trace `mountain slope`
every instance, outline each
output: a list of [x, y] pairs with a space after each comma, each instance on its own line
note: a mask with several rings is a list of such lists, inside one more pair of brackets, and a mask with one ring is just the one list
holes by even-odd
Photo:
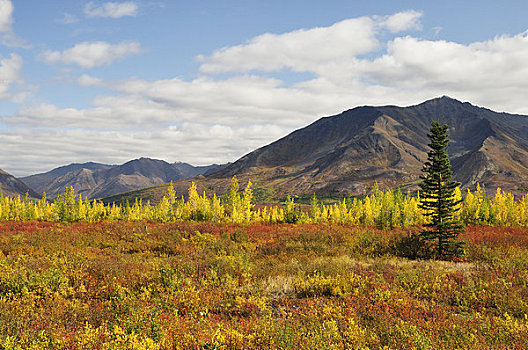
[[1, 169], [0, 170], [0, 192], [5, 196], [11, 197], [15, 197], [20, 195], [21, 197], [28, 193], [30, 197], [37, 198], [41, 198], [38, 194], [27, 186], [21, 181]]
[[40, 193], [45, 191], [49, 198], [54, 198], [64, 191], [66, 187], [73, 186], [77, 193], [87, 198], [100, 198], [127, 191], [193, 177], [214, 168], [216, 166], [197, 167], [184, 163], [177, 163], [171, 164], [164, 161], [146, 158], [132, 160], [121, 165], [107, 165], [95, 163], [73, 164], [55, 169], [46, 173], [29, 176], [21, 179], [27, 184], [31, 186]]
[[362, 194], [376, 181], [383, 187], [391, 187], [418, 181], [428, 148], [427, 134], [432, 120], [449, 124], [451, 141], [448, 150], [453, 166], [454, 177], [466, 187], [473, 186], [478, 182], [490, 188], [500, 187], [515, 191], [520, 183], [526, 183], [528, 176], [528, 116], [500, 113], [455, 100], [445, 96], [410, 107], [385, 106], [381, 107], [358, 107], [335, 116], [322, 118], [308, 126], [293, 132], [281, 139], [246, 155], [235, 162], [209, 175], [210, 180], [226, 178], [236, 175], [242, 178], [250, 178], [265, 186], [272, 186], [280, 191], [298, 194], [316, 193], [348, 195]]

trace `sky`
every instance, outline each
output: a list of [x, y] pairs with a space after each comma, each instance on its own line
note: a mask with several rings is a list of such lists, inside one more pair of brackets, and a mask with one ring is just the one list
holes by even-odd
[[0, 168], [18, 177], [48, 171], [58, 166], [91, 161], [117, 165], [140, 156], [199, 165], [230, 162], [324, 116], [335, 115], [345, 110], [364, 105], [412, 105], [444, 95], [498, 111], [528, 114], [528, 1], [462, 1], [294, 0], [136, 0], [130, 1], [0, 0]]

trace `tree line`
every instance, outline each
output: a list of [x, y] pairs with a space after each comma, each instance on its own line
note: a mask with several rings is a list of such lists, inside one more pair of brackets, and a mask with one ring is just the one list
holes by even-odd
[[[323, 204], [313, 195], [310, 205], [302, 206], [296, 203], [292, 197], [280, 204], [255, 208], [251, 181], [243, 190], [239, 190], [238, 180], [235, 176], [231, 181], [230, 189], [224, 199], [204, 193], [200, 195], [194, 182], [189, 189], [187, 198], [177, 198], [171, 183], [161, 201], [156, 206], [138, 199], [132, 203], [104, 205], [101, 201], [84, 199], [70, 187], [52, 202], [47, 200], [45, 194], [42, 199], [35, 201], [26, 196], [13, 198], [0, 196], [0, 220], [70, 222], [94, 222], [108, 220], [169, 222], [182, 220], [242, 223], [330, 223], [387, 228], [402, 227], [427, 224], [432, 220], [426, 215], [427, 209], [419, 206], [424, 199], [422, 191], [416, 194], [404, 193], [398, 189], [379, 190], [376, 185], [371, 194], [361, 198], [346, 198], [334, 204]], [[516, 200], [513, 195], [498, 189], [493, 197], [488, 196], [484, 187], [478, 186], [476, 190], [466, 192], [464, 198], [459, 187], [455, 188], [452, 196], [458, 210], [453, 216], [464, 224], [499, 226], [528, 226], [528, 194]]]

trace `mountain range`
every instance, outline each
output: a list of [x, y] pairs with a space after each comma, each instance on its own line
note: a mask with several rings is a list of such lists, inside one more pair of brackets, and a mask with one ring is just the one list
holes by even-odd
[[[528, 181], [528, 116], [497, 112], [444, 96], [409, 107], [387, 106], [360, 106], [334, 116], [324, 117], [307, 126], [250, 153], [231, 163], [220, 166], [196, 167], [183, 163], [170, 164], [164, 161], [142, 158], [118, 166], [93, 163], [73, 164], [44, 173], [21, 178], [24, 183], [39, 194], [45, 191], [51, 199], [70, 185], [87, 198], [99, 198], [127, 191], [174, 181], [177, 193], [185, 193], [191, 178], [207, 193], [223, 193], [228, 189], [230, 177], [236, 175], [243, 185], [250, 178], [259, 193], [268, 192], [278, 197], [288, 194], [330, 196], [338, 197], [364, 194], [377, 182], [381, 188], [400, 186], [416, 188], [428, 150], [428, 133], [432, 120], [449, 124], [450, 143], [448, 149], [455, 180], [460, 181], [464, 189], [474, 187], [478, 182], [491, 191], [499, 187], [517, 194], [526, 192]], [[160, 198], [166, 186], [157, 187], [155, 198]], [[127, 193], [127, 199], [142, 195], [142, 191]]]
[[162, 160], [146, 158], [132, 160], [121, 165], [109, 165], [90, 162], [81, 164], [72, 164], [54, 169], [48, 172], [20, 178], [21, 181], [38, 193], [46, 192], [47, 198], [54, 198], [65, 191], [67, 187], [72, 186], [78, 194], [90, 199], [100, 198], [127, 191], [197, 176], [217, 167], [217, 165], [198, 167], [185, 163], [168, 163]]

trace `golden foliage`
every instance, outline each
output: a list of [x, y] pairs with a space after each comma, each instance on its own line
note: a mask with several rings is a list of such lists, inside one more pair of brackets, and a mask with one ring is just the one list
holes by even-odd
[[[0, 220], [25, 221], [33, 220], [57, 222], [95, 222], [105, 220], [171, 222], [183, 220], [243, 223], [334, 223], [350, 225], [377, 226], [384, 228], [406, 227], [425, 224], [427, 220], [422, 210], [418, 206], [420, 199], [419, 195], [404, 194], [399, 190], [389, 189], [381, 192], [375, 187], [373, 193], [362, 198], [345, 199], [334, 204], [323, 205], [313, 196], [308, 210], [304, 210], [289, 197], [282, 206], [268, 206], [255, 210], [253, 200], [252, 184], [249, 180], [244, 190], [240, 192], [237, 178], [233, 177], [225, 201], [221, 201], [216, 195], [198, 194], [194, 181], [188, 190], [188, 198], [177, 199], [172, 183], [168, 187], [166, 194], [158, 204], [154, 206], [137, 199], [131, 206], [128, 202], [123, 205], [112, 204], [106, 205], [96, 200], [90, 201], [76, 195], [72, 187], [68, 188], [52, 202], [48, 201], [44, 192], [42, 199], [35, 201], [26, 196], [12, 198], [0, 196]], [[457, 216], [463, 223], [494, 226], [528, 226], [528, 194], [516, 201], [512, 193], [505, 193], [499, 188], [492, 199], [488, 197], [483, 187], [479, 185], [475, 191], [467, 191]], [[461, 190], [457, 188], [454, 194], [457, 200], [462, 198]]]

